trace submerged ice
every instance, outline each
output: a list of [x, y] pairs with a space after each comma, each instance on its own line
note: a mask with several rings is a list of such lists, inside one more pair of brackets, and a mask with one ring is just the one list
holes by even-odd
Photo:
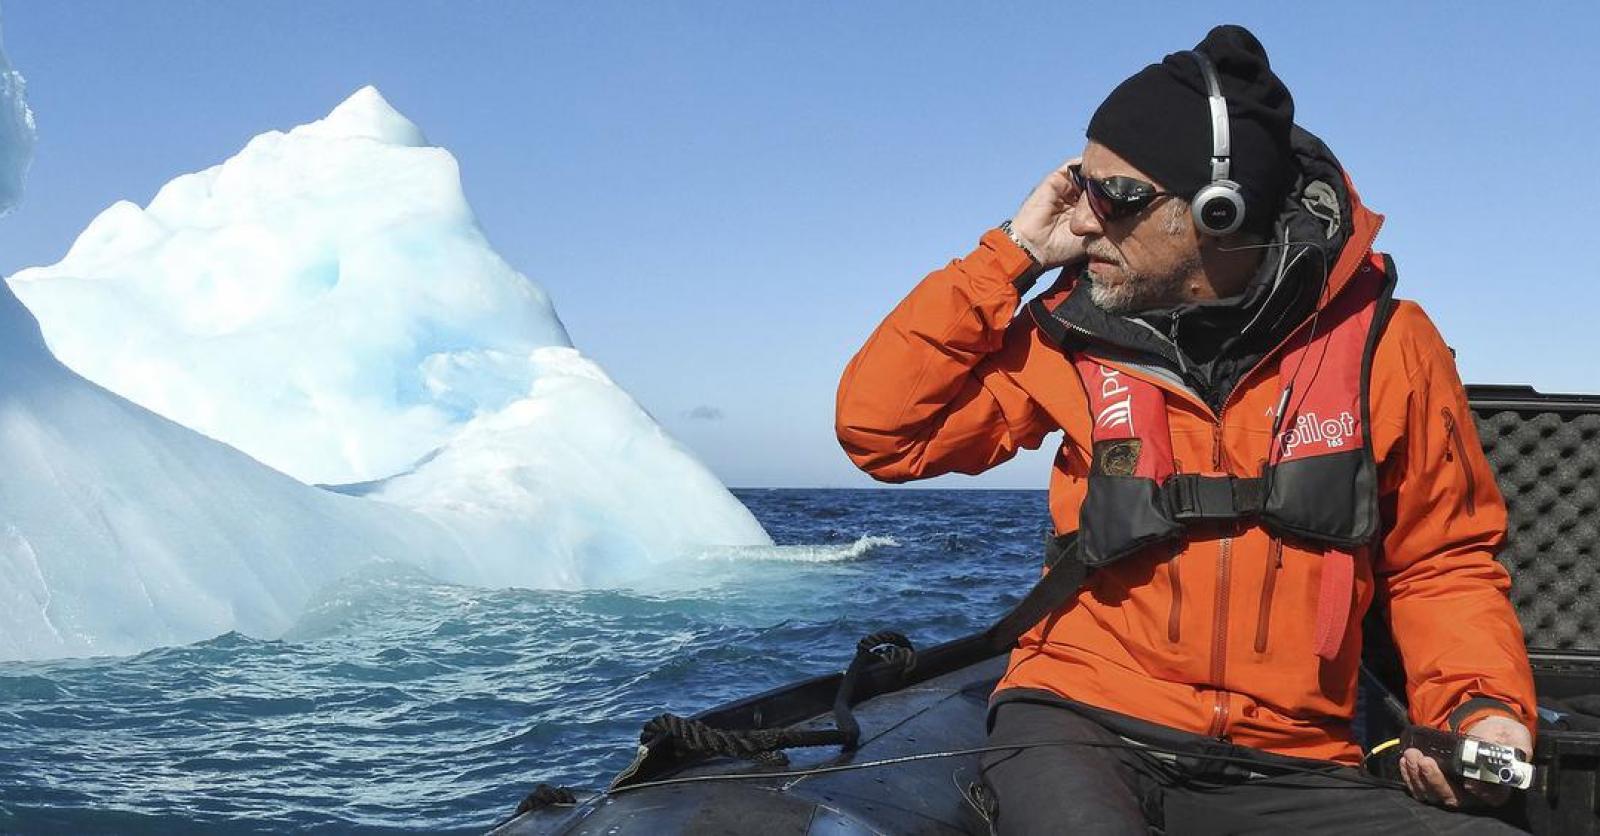
[[657, 562], [727, 546], [771, 544], [757, 522], [689, 452], [665, 434], [633, 400], [572, 346], [545, 293], [491, 250], [466, 204], [453, 158], [367, 87], [318, 122], [257, 137], [222, 165], [174, 179], [144, 208], [120, 202], [98, 216], [58, 264], [21, 271], [0, 288], [0, 496], [0, 659], [129, 652], [236, 631], [269, 638], [284, 632], [318, 590], [375, 562], [409, 565], [440, 581], [483, 586], [579, 587], [613, 583]]

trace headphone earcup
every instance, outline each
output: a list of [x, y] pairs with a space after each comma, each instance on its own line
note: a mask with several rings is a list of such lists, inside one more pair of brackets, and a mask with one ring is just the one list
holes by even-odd
[[1246, 207], [1238, 184], [1228, 180], [1217, 180], [1201, 189], [1192, 200], [1191, 208], [1195, 226], [1204, 234], [1218, 236], [1229, 234], [1239, 229], [1244, 221]]

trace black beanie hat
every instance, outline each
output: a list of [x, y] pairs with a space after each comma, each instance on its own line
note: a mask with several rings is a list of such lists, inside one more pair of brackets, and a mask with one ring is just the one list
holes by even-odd
[[[1087, 138], [1104, 145], [1156, 180], [1159, 186], [1189, 198], [1210, 181], [1210, 162], [1213, 140], [1205, 80], [1198, 64], [1191, 55], [1172, 53], [1121, 83], [1096, 110], [1086, 130]], [[1231, 153], [1230, 179], [1239, 183], [1248, 209], [1244, 229], [1259, 232], [1268, 230], [1293, 179], [1289, 141], [1294, 115], [1293, 100], [1287, 88], [1271, 70], [1264, 48], [1251, 32], [1234, 24], [1214, 27], [1195, 48], [1211, 59], [1228, 106]]]

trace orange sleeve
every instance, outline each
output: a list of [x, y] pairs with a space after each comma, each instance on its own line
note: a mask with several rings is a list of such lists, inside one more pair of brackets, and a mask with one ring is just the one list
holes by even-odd
[[1451, 353], [1432, 323], [1414, 304], [1401, 302], [1374, 362], [1374, 377], [1386, 368], [1388, 397], [1403, 406], [1401, 435], [1385, 465], [1385, 533], [1378, 571], [1389, 602], [1390, 627], [1406, 671], [1406, 688], [1413, 722], [1458, 730], [1493, 712], [1513, 716], [1535, 733], [1537, 728], [1535, 694], [1521, 626], [1509, 598], [1510, 576], [1495, 556], [1504, 543], [1507, 514], [1491, 468], [1482, 452], [1471, 411]]
[[1036, 402], [1007, 373], [1019, 367], [1032, 340], [1031, 325], [1024, 319], [1013, 321], [1021, 298], [1016, 282], [1033, 268], [1030, 258], [1001, 231], [991, 229], [973, 252], [928, 275], [883, 321], [845, 369], [836, 398], [836, 433], [842, 447], [856, 465], [880, 481], [899, 482], [953, 472], [978, 473], [1011, 458], [1018, 449], [1037, 447], [1054, 426]]

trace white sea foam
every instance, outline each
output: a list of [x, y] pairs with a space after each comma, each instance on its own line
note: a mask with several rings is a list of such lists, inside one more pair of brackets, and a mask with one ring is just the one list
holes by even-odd
[[864, 558], [878, 549], [899, 547], [900, 543], [892, 537], [874, 536], [861, 536], [849, 545], [785, 545], [711, 548], [700, 550], [698, 557], [705, 560], [801, 562], [806, 563], [829, 563], [849, 561]]

